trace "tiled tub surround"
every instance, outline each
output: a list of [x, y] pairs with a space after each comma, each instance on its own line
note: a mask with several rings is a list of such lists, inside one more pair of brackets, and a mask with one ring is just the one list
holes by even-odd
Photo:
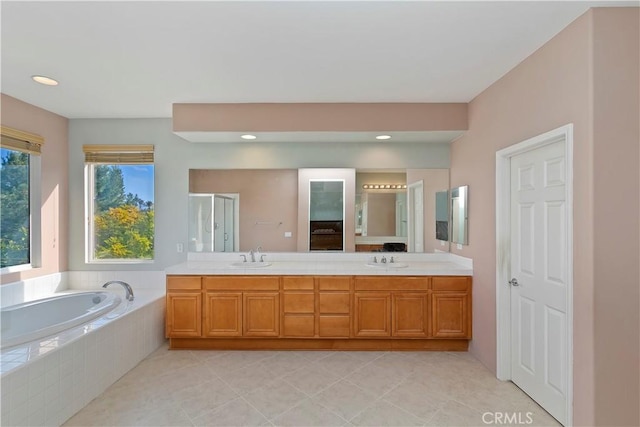
[[1, 383], [1, 425], [60, 425], [135, 366], [164, 342], [164, 285], [165, 277], [163, 272], [67, 272], [0, 286], [3, 306], [51, 296], [51, 292], [97, 289], [102, 290], [101, 285], [108, 280], [124, 280], [131, 284], [135, 294], [135, 301], [127, 302], [124, 298], [124, 290], [119, 287], [110, 291], [120, 293], [123, 303], [112, 312], [91, 322], [42, 340], [2, 350], [1, 361], [2, 372]]
[[[239, 275], [351, 275], [383, 275], [418, 276], [422, 275], [465, 276], [473, 276], [473, 267], [471, 259], [448, 253], [417, 253], [395, 252], [353, 253], [320, 252], [292, 253], [278, 252], [272, 253], [266, 251], [259, 254], [264, 256], [264, 261], [272, 264], [266, 267], [250, 268], [250, 257], [246, 252], [238, 253], [189, 253], [187, 262], [172, 266], [166, 269], [166, 274], [185, 274], [218, 275], [222, 274]], [[365, 265], [373, 260], [374, 255], [380, 264], [381, 257], [387, 258], [387, 266], [370, 267]], [[230, 266], [233, 263], [243, 262], [242, 255], [247, 256], [247, 268]], [[388, 262], [392, 256], [395, 263], [408, 264], [402, 268], [395, 268]]]

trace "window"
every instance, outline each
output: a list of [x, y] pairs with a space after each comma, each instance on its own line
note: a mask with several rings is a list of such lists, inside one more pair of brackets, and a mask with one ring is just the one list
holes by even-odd
[[43, 142], [42, 137], [2, 126], [1, 131], [0, 156], [0, 267], [3, 271], [14, 271], [18, 269], [38, 266], [40, 255], [40, 209], [31, 209], [40, 205], [39, 177], [40, 167], [40, 153]]
[[141, 262], [154, 260], [154, 180], [153, 145], [125, 146], [85, 145], [86, 195], [87, 232], [86, 237], [86, 262]]

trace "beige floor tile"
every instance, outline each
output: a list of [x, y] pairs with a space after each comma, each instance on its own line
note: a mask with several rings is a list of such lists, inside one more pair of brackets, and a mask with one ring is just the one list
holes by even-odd
[[238, 398], [198, 417], [193, 420], [194, 426], [224, 426], [228, 427], [237, 426], [263, 426], [270, 425], [269, 421], [258, 411], [242, 398]]
[[501, 382], [471, 355], [463, 352], [423, 352], [237, 351], [168, 351], [166, 345], [155, 352], [66, 422], [66, 426], [126, 426], [255, 425], [413, 425], [421, 422], [431, 426], [482, 426], [482, 412], [521, 413], [523, 418], [529, 413], [534, 427], [559, 425], [553, 418], [511, 382]]
[[287, 375], [283, 377], [284, 380], [309, 396], [312, 396], [327, 388], [340, 379], [339, 376], [322, 368], [322, 367], [316, 364], [311, 364], [306, 368]]
[[307, 398], [306, 394], [286, 382], [282, 380], [276, 380], [275, 382], [256, 389], [244, 396], [244, 399], [248, 402], [262, 414], [267, 418], [271, 420], [295, 406]]
[[313, 401], [329, 409], [346, 420], [349, 420], [361, 412], [375, 401], [375, 395], [372, 394], [345, 380], [341, 380], [323, 391], [312, 398]]
[[214, 358], [207, 359], [203, 362], [211, 371], [217, 374], [226, 373], [237, 370], [274, 356], [268, 352], [264, 351], [230, 351]]
[[386, 401], [378, 401], [358, 415], [349, 422], [355, 426], [423, 426], [425, 421]]
[[277, 426], [293, 426], [297, 427], [304, 426], [342, 426], [348, 422], [332, 412], [328, 409], [317, 403], [307, 399], [302, 402], [298, 405], [273, 420], [273, 424]]
[[341, 377], [347, 376], [358, 369], [364, 366], [366, 363], [352, 355], [351, 352], [336, 352], [316, 362], [317, 365]]
[[382, 397], [382, 399], [422, 419], [429, 419], [450, 400], [448, 398], [434, 390], [420, 383], [410, 380], [406, 380], [401, 383]]
[[220, 380], [216, 379], [179, 390], [171, 394], [172, 400], [189, 415], [192, 420], [228, 402], [237, 398], [238, 394], [233, 391], [230, 387]]
[[251, 392], [259, 388], [276, 380], [280, 376], [275, 372], [270, 370], [268, 364], [263, 364], [259, 362], [234, 371], [224, 372], [219, 374], [219, 377], [237, 393], [243, 395]]
[[483, 421], [483, 413], [474, 409], [468, 407], [456, 401], [449, 401], [430, 419], [427, 421], [426, 426], [457, 426], [461, 427], [466, 426], [474, 427], [486, 425]]
[[380, 368], [372, 363], [370, 363], [346, 377], [345, 378], [359, 387], [369, 392], [378, 398], [399, 384], [403, 379]]

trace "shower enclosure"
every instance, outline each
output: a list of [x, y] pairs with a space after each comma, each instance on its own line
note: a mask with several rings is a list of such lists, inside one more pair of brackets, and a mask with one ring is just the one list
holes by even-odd
[[239, 194], [213, 194], [189, 193], [189, 252], [233, 252], [238, 250], [238, 214]]

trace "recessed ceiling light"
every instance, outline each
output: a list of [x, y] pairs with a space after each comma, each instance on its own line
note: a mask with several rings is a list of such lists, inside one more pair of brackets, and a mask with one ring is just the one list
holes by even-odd
[[391, 136], [389, 135], [380, 135], [376, 136], [376, 139], [381, 140], [386, 140], [391, 139]]
[[253, 140], [257, 138], [255, 135], [247, 134], [243, 135], [241, 135], [241, 138], [247, 140]]
[[58, 81], [48, 77], [39, 75], [35, 75], [31, 78], [36, 82], [45, 85], [51, 86], [55, 86], [59, 84]]

